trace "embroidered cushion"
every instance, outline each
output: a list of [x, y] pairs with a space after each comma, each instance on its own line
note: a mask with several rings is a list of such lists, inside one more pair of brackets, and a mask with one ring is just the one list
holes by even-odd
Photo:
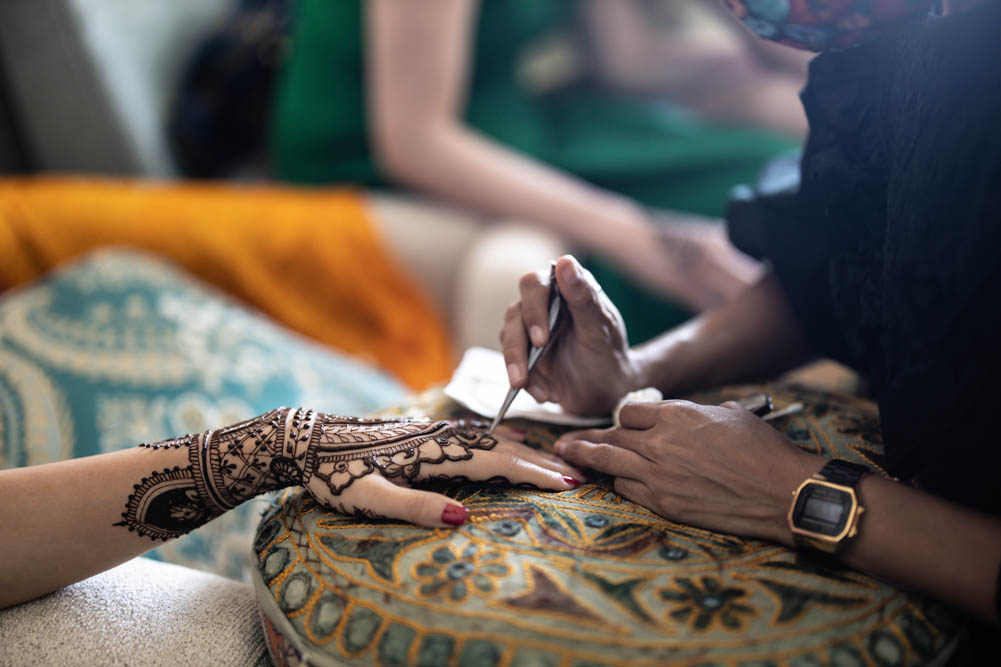
[[[261, 518], [255, 546], [258, 564], [253, 578], [273, 659], [280, 665], [560, 665], [577, 667], [620, 664], [777, 665], [925, 665], [946, 654], [958, 630], [953, 616], [941, 605], [900, 591], [864, 575], [765, 542], [743, 539], [670, 522], [616, 495], [603, 480], [567, 492], [551, 493], [454, 483], [440, 489], [471, 509], [468, 523], [457, 530], [432, 530], [387, 520], [359, 520], [320, 508], [302, 490], [287, 490]], [[779, 408], [801, 400], [807, 410], [778, 424], [803, 449], [862, 463], [881, 473], [882, 449], [875, 406], [858, 399], [783, 385], [767, 386]], [[430, 392], [408, 402], [391, 414], [444, 417], [469, 416], [438, 392]], [[530, 442], [548, 450], [560, 432], [557, 428], [522, 421]], [[764, 390], [760, 387], [738, 387], [696, 397], [700, 402], [717, 403]]]
[[[26, 466], [116, 450], [241, 421], [281, 405], [304, 405], [334, 413], [362, 414], [402, 398], [401, 386], [373, 369], [327, 350], [283, 329], [153, 257], [123, 250], [104, 250], [91, 255], [28, 286], [7, 292], [0, 299], [0, 467]], [[259, 512], [267, 501], [247, 504], [187, 536], [157, 549], [153, 556], [240, 579], [249, 563], [249, 550]]]

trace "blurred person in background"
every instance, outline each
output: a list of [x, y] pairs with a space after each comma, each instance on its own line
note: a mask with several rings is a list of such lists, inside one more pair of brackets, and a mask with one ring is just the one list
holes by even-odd
[[431, 0], [417, 3], [398, 0], [297, 1], [291, 51], [278, 83], [272, 140], [279, 179], [300, 184], [354, 183], [370, 187], [397, 185], [461, 205], [487, 217], [517, 219], [539, 224], [589, 255], [588, 263], [620, 306], [636, 341], [645, 339], [699, 311], [729, 299], [757, 277], [758, 266], [732, 248], [719, 227], [702, 218], [720, 216], [732, 185], [753, 179], [767, 161], [795, 146], [806, 125], [795, 97], [803, 79], [804, 59], [755, 47], [730, 16], [721, 22], [716, 8], [682, 0], [613, 2], [548, 0]]

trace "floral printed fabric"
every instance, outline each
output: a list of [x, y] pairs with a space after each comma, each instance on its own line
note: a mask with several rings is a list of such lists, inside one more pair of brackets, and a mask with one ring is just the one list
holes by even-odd
[[934, 0], [727, 0], [728, 4], [742, 21], [758, 36], [797, 48], [813, 51], [847, 48], [867, 40], [896, 23], [926, 14], [934, 4]]

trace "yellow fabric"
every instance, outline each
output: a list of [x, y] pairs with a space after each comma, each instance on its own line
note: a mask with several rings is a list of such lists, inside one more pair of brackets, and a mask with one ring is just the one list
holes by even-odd
[[57, 265], [99, 246], [118, 245], [140, 248], [165, 256], [199, 277], [263, 311], [293, 329], [333, 347], [379, 365], [416, 389], [446, 379], [452, 367], [451, 347], [443, 324], [427, 299], [388, 256], [368, 218], [360, 194], [350, 191], [317, 191], [201, 184], [161, 184], [79, 179], [43, 178], [0, 180], [0, 283], [6, 288], [31, 280]]

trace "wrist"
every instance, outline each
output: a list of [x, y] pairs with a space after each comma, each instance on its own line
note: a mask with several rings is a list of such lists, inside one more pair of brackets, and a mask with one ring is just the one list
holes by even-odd
[[581, 241], [592, 250], [615, 257], [624, 252], [630, 252], [634, 244], [625, 242], [648, 234], [652, 237], [655, 231], [644, 209], [634, 201], [624, 197], [612, 197], [602, 206], [591, 209], [580, 228]]
[[[804, 452], [789, 443], [790, 455], [774, 466], [776, 472], [774, 483], [770, 485], [771, 492], [768, 507], [768, 538], [793, 549], [797, 546], [789, 521], [789, 512], [795, 499], [795, 491], [801, 484], [819, 471], [830, 460], [825, 457]], [[777, 436], [786, 440], [785, 436], [776, 432]]]
[[661, 391], [665, 397], [676, 397], [695, 388], [695, 383], [686, 380], [691, 374], [691, 343], [685, 336], [675, 336], [677, 329], [659, 338], [631, 349], [631, 360], [635, 370], [634, 378], [637, 385], [635, 388], [655, 387]]
[[263, 493], [302, 484], [311, 472], [311, 458], [308, 452], [315, 415], [312, 411], [282, 407], [234, 425], [203, 433], [189, 443], [189, 458], [200, 495], [221, 513]]
[[265, 492], [301, 483], [310, 470], [309, 446], [311, 437], [306, 427], [311, 428], [313, 412], [281, 408], [235, 425], [175, 438], [156, 443], [145, 443], [139, 446], [152, 452], [156, 462], [154, 469], [133, 486], [120, 521], [114, 524], [155, 540], [169, 540], [191, 531], [249, 499]]

